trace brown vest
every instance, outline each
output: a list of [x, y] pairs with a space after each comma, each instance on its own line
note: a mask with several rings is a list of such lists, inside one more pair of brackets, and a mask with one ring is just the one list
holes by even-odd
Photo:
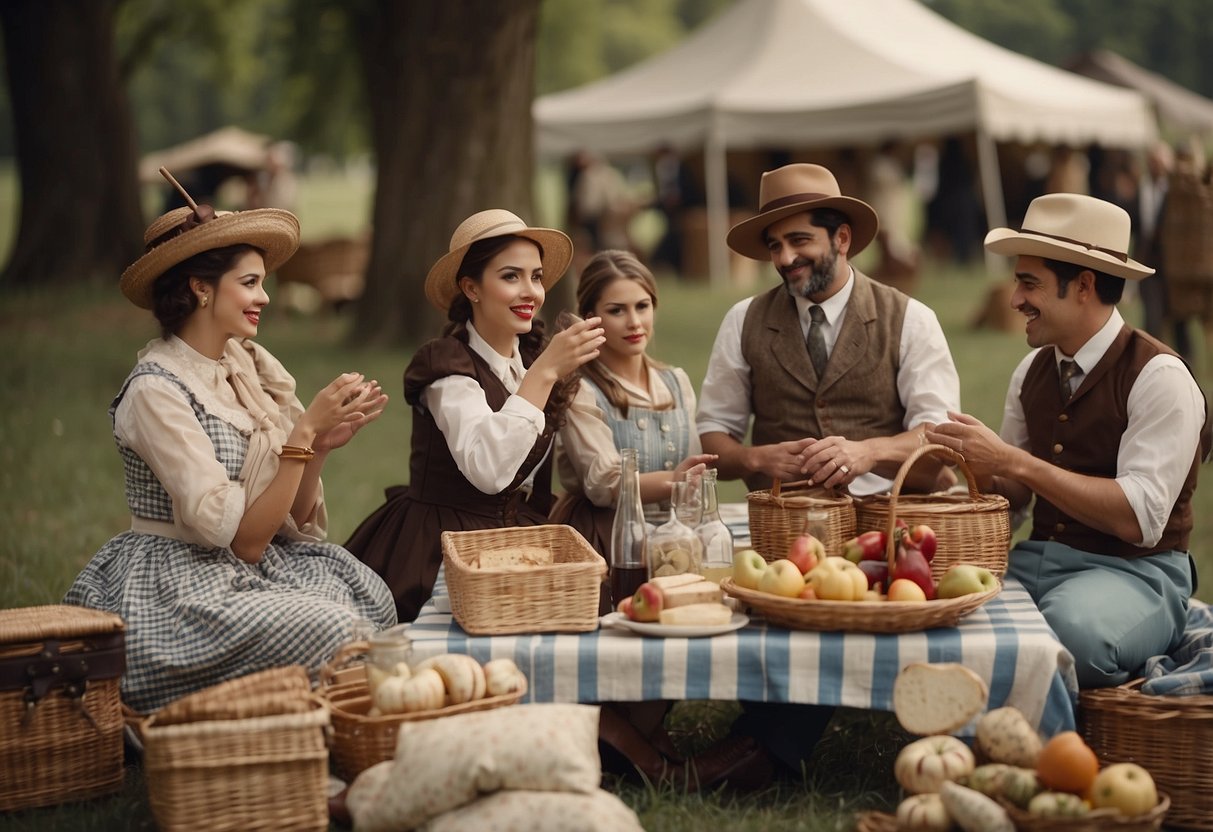
[[[1143, 367], [1158, 354], [1176, 355], [1172, 350], [1147, 334], [1124, 325], [1101, 360], [1087, 373], [1069, 401], [1063, 403], [1054, 349], [1041, 349], [1026, 373], [1020, 395], [1029, 439], [1029, 451], [1036, 457], [1063, 468], [1085, 475], [1115, 478], [1121, 438], [1128, 425], [1127, 401], [1131, 389]], [[1082, 551], [1131, 559], [1169, 550], [1186, 551], [1192, 524], [1191, 498], [1197, 482], [1197, 468], [1208, 448], [1209, 426], [1207, 408], [1200, 444], [1158, 544], [1144, 549], [1078, 522], [1038, 495], [1035, 501], [1032, 540], [1056, 540]]]
[[529, 496], [517, 489], [547, 451], [553, 440], [553, 431], [548, 427], [540, 434], [510, 485], [497, 495], [484, 494], [467, 480], [458, 469], [445, 438], [430, 412], [419, 406], [421, 392], [434, 381], [454, 375], [469, 376], [483, 388], [490, 408], [498, 412], [509, 398], [509, 392], [484, 360], [460, 338], [450, 336], [433, 340], [422, 346], [408, 367], [404, 379], [405, 399], [413, 408], [413, 419], [409, 495], [419, 502], [448, 506], [467, 512], [494, 518], [498, 524], [506, 526], [516, 525], [516, 513], [530, 509], [545, 518], [552, 507], [551, 480], [552, 454], [548, 455], [533, 479], [533, 491]]
[[[908, 297], [901, 292], [871, 280], [856, 270], [853, 289], [822, 379], [818, 378], [809, 356], [795, 301], [782, 284], [754, 298], [747, 310], [741, 334], [741, 353], [751, 369], [751, 391], [753, 415], [752, 441], [755, 446], [805, 438], [839, 435], [855, 440], [894, 435], [904, 430], [905, 409], [898, 394], [896, 380], [900, 365], [900, 339]], [[754, 473], [744, 479], [751, 491], [770, 487], [771, 481], [764, 474]]]

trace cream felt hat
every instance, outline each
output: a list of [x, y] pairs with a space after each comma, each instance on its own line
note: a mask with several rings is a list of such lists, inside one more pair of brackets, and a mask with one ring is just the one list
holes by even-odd
[[431, 268], [425, 282], [425, 296], [438, 309], [446, 312], [459, 292], [457, 271], [471, 245], [480, 240], [509, 235], [521, 237], [537, 242], [542, 249], [542, 265], [544, 272], [544, 287], [550, 289], [563, 275], [572, 259], [573, 249], [572, 241], [564, 232], [554, 229], [529, 226], [515, 214], [503, 209], [489, 209], [472, 215], [459, 224], [451, 238], [448, 253], [442, 256]]
[[233, 212], [216, 212], [208, 205], [197, 205], [163, 167], [161, 172], [182, 194], [191, 206], [178, 208], [160, 216], [149, 225], [144, 234], [145, 254], [123, 272], [120, 281], [121, 291], [131, 302], [143, 308], [152, 309], [154, 301], [153, 289], [154, 281], [172, 267], [197, 254], [210, 250], [238, 244], [251, 245], [263, 251], [266, 271], [271, 272], [288, 260], [299, 246], [300, 226], [295, 215], [288, 211], [270, 208]]
[[1071, 263], [1125, 279], [1140, 280], [1154, 273], [1154, 269], [1129, 258], [1128, 251], [1131, 235], [1131, 219], [1125, 210], [1109, 202], [1085, 195], [1069, 193], [1056, 193], [1038, 197], [1030, 203], [1019, 231], [1008, 228], [995, 228], [985, 236], [985, 247], [993, 253], [1008, 256], [1035, 256]]
[[798, 163], [788, 165], [763, 173], [760, 183], [759, 214], [734, 226], [727, 235], [727, 245], [736, 252], [756, 260], [770, 260], [770, 255], [764, 235], [765, 229], [775, 222], [793, 214], [818, 208], [833, 208], [845, 214], [851, 227], [852, 237], [848, 258], [858, 254], [875, 238], [879, 225], [877, 214], [871, 206], [858, 199], [841, 195], [835, 176], [826, 168], [817, 164]]

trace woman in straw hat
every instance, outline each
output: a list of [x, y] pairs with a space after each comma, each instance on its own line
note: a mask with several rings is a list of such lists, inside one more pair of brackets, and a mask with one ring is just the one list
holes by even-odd
[[654, 361], [646, 352], [654, 334], [657, 287], [651, 272], [629, 251], [605, 250], [593, 256], [579, 276], [576, 299], [578, 312], [583, 318], [600, 317], [606, 338], [598, 357], [581, 368], [583, 380], [557, 447], [557, 469], [566, 494], [558, 500], [552, 520], [576, 526], [599, 552], [607, 557], [620, 469], [619, 448], [637, 448], [641, 493], [649, 521], [658, 524], [667, 520], [672, 481], [699, 472], [717, 457], [703, 454], [694, 424], [696, 396], [686, 371]]
[[194, 205], [161, 215], [145, 232], [146, 253], [122, 274], [121, 290], [133, 304], [154, 311], [163, 335], [147, 344], [110, 408], [115, 439], [124, 464], [132, 527], [105, 544], [70, 586], [66, 602], [118, 613], [127, 623], [127, 670], [122, 682], [124, 700], [136, 711], [150, 712], [187, 693], [261, 669], [300, 663], [316, 670], [350, 637], [355, 620], [366, 619], [383, 628], [396, 622], [390, 594], [381, 579], [338, 545], [325, 542], [327, 520], [320, 475], [326, 457], [381, 414], [387, 400], [377, 384], [354, 372], [339, 375], [304, 408], [295, 394], [295, 381], [272, 355], [254, 341], [266, 303], [265, 275], [288, 259], [299, 243], [299, 226], [295, 215], [277, 208], [218, 214], [206, 205]]
[[455, 230], [448, 250], [429, 271], [424, 290], [430, 302], [449, 317], [444, 333], [419, 348], [404, 374], [405, 399], [413, 409], [409, 485], [389, 488], [385, 504], [366, 519], [345, 545], [384, 578], [393, 591], [400, 620], [413, 620], [431, 593], [441, 561], [441, 532], [546, 523], [551, 506], [551, 446], [578, 385], [574, 371], [597, 356], [604, 337], [597, 318], [578, 322], [546, 340], [538, 315], [548, 289], [562, 277], [572, 257], [572, 241], [559, 230], [530, 227], [508, 210], [490, 209], [470, 216]]

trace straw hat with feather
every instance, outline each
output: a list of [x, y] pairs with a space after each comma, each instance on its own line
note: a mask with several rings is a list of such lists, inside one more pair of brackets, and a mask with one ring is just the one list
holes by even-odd
[[544, 286], [549, 289], [564, 275], [572, 258], [573, 250], [572, 241], [565, 233], [555, 229], [529, 226], [515, 214], [503, 209], [489, 209], [472, 215], [458, 226], [451, 238], [448, 252], [436, 261], [428, 273], [425, 284], [425, 296], [438, 310], [447, 311], [458, 294], [458, 269], [472, 244], [481, 240], [504, 236], [516, 236], [535, 241], [542, 249], [542, 265], [544, 273]]
[[218, 212], [208, 205], [195, 203], [178, 183], [162, 168], [162, 173], [183, 194], [190, 206], [175, 209], [159, 217], [150, 224], [144, 234], [145, 254], [123, 272], [120, 282], [121, 291], [131, 302], [143, 308], [151, 309], [154, 303], [153, 284], [167, 270], [197, 254], [210, 250], [238, 244], [251, 245], [263, 251], [266, 271], [271, 272], [288, 260], [298, 248], [300, 233], [299, 221], [291, 212], [279, 209], [259, 209], [236, 212]]

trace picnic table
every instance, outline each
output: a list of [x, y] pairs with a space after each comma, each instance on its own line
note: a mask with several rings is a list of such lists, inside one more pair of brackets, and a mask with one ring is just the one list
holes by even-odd
[[[900, 669], [911, 662], [960, 662], [980, 675], [990, 688], [989, 708], [1014, 705], [1045, 737], [1074, 728], [1078, 686], [1071, 655], [1058, 641], [1021, 583], [1006, 578], [1002, 593], [951, 627], [895, 635], [788, 630], [752, 615], [748, 626], [733, 632], [706, 638], [653, 638], [609, 627], [590, 632], [473, 636], [463, 631], [450, 613], [444, 577], [441, 571], [433, 595], [408, 629], [416, 661], [446, 652], [467, 653], [481, 661], [511, 657], [529, 678], [528, 702], [582, 702], [665, 700], [743, 700], [816, 704], [891, 711], [893, 682]], [[748, 529], [733, 528], [738, 546], [747, 545]], [[971, 736], [973, 724], [956, 733]]]

